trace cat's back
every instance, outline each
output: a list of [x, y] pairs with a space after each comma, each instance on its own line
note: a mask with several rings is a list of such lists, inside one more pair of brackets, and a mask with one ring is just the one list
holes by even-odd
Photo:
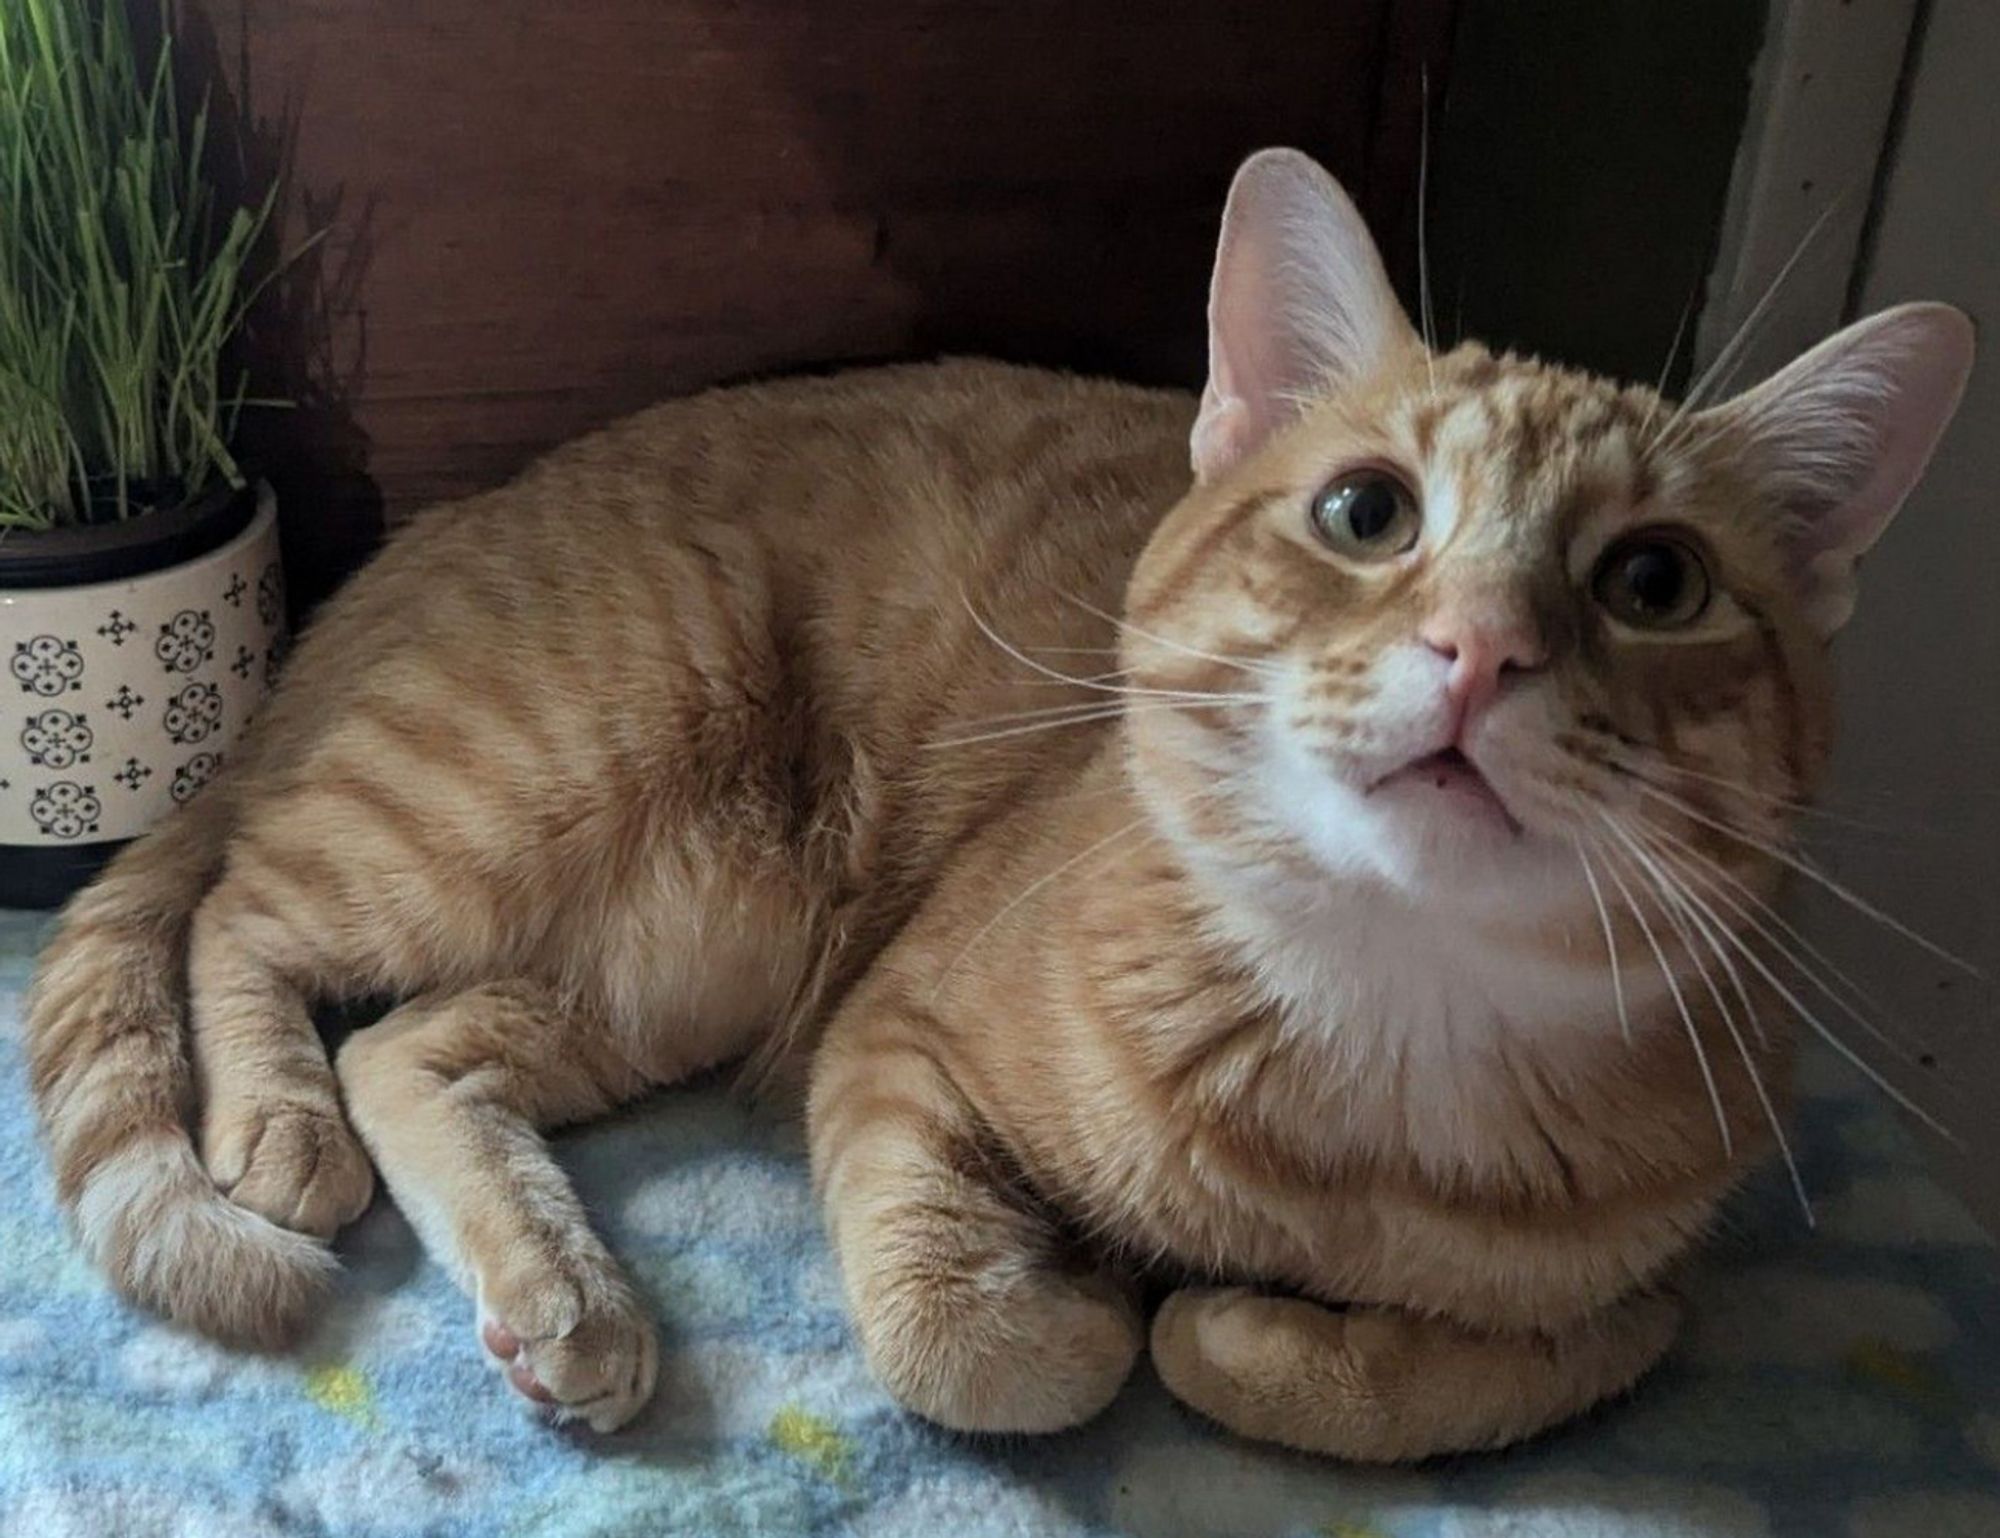
[[[856, 936], [887, 931], [966, 833], [1090, 747], [1089, 731], [987, 739], [974, 723], [1061, 699], [997, 637], [1074, 660], [1115, 644], [1110, 622], [1138, 549], [1187, 484], [1187, 397], [987, 363], [946, 363], [739, 387], [660, 405], [551, 453], [506, 487], [422, 513], [318, 617], [257, 727], [252, 766], [238, 769], [236, 867], [317, 872], [324, 914], [402, 986], [501, 969], [591, 974], [596, 992], [623, 997], [665, 914], [796, 895], [800, 911], [761, 923], [771, 935], [815, 928], [819, 911], [853, 889], [876, 894], [841, 921]], [[744, 965], [766, 977], [785, 971], [762, 952]], [[934, 751], [971, 733], [976, 746]], [[620, 1009], [638, 1019], [649, 995]]]
[[693, 442], [707, 449], [727, 445], [749, 463], [773, 465], [804, 456], [829, 469], [892, 464], [900, 450], [917, 450], [958, 471], [990, 472], [1042, 454], [1128, 453], [1144, 438], [1172, 442], [1185, 470], [1186, 431], [1192, 420], [1195, 401], [1185, 392], [980, 358], [951, 358], [932, 362], [887, 364], [733, 384], [665, 400], [550, 452], [538, 465], [563, 470], [662, 468]]
[[[553, 743], [569, 742], [574, 776], [604, 781], [602, 761], [680, 762], [723, 722], [753, 715], [768, 726], [782, 701], [802, 702], [826, 737], [869, 737], [879, 753], [908, 754], [947, 721], [1048, 702], [967, 613], [1021, 644], [1109, 644], [1108, 625], [1058, 594], [1115, 610], [1132, 562], [1157, 520], [1187, 488], [1186, 436], [1195, 403], [1184, 394], [979, 360], [948, 360], [740, 385], [661, 403], [552, 451], [505, 487], [422, 511], [318, 617], [267, 715], [279, 782], [320, 774], [316, 747], [358, 715], [390, 715], [407, 735], [413, 720], [475, 721], [453, 744], [497, 766], [558, 758]], [[525, 751], [523, 733], [551, 741], [548, 755]], [[716, 754], [718, 775], [742, 745]]]
[[[904, 448], [919, 449], [961, 469], [992, 469], [1038, 450], [1129, 452], [1140, 434], [1172, 440], [1185, 470], [1186, 431], [1192, 421], [1195, 401], [1185, 392], [980, 358], [954, 358], [793, 375], [721, 386], [655, 404], [550, 451], [532, 471], [624, 473], [667, 470], [689, 447], [730, 449], [749, 463], [772, 465], [804, 455], [831, 466], [830, 449], [858, 470]], [[1048, 436], [1056, 423], [1065, 430], [1060, 439]]]
[[735, 385], [664, 401], [555, 449], [500, 491], [424, 514], [546, 522], [575, 541], [597, 520], [713, 518], [766, 525], [774, 534], [803, 526], [821, 534], [850, 522], [878, 528], [906, 509], [913, 515], [965, 507], [996, 515], [1024, 496], [1069, 493], [1072, 507], [1096, 501], [1108, 477], [1122, 470], [1126, 486], [1177, 496], [1188, 482], [1186, 440], [1195, 405], [1188, 394], [979, 359], [955, 359], [935, 363], [890, 365]]
[[915, 585], [901, 595], [925, 607], [972, 581], [988, 562], [1028, 562], [1050, 574], [1130, 562], [1158, 516], [1187, 489], [1186, 440], [1195, 405], [1188, 394], [977, 359], [873, 367], [731, 386], [659, 403], [550, 451], [504, 487], [421, 510], [324, 615], [318, 629], [384, 635], [465, 602], [511, 614], [514, 630], [549, 615], [587, 616], [632, 584], [664, 580], [693, 547], [735, 582], [767, 577], [809, 608], [837, 607], [859, 584], [880, 599], [899, 576]]
[[853, 661], [920, 641], [914, 632], [883, 643], [883, 620], [903, 612], [916, 629], [968, 595], [1000, 622], [1027, 608], [1048, 609], [1058, 589], [1115, 598], [1144, 538], [1189, 483], [1185, 442], [1195, 403], [1187, 394], [982, 360], [944, 360], [732, 386], [660, 403], [551, 451], [504, 487], [422, 510], [321, 614], [298, 661], [321, 693], [420, 655], [455, 658], [459, 670], [531, 678], [685, 661], [688, 621], [710, 631], [802, 626]]

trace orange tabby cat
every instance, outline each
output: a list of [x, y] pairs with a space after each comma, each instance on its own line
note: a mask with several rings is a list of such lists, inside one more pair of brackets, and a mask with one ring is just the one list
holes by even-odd
[[[810, 1062], [812, 1161], [862, 1345], [900, 1400], [951, 1427], [1043, 1432], [1083, 1421], [1114, 1394], [1143, 1344], [1139, 1282], [1174, 1287], [1150, 1324], [1152, 1358], [1174, 1394], [1238, 1431], [1357, 1459], [1391, 1459], [1506, 1442], [1625, 1388], [1665, 1350], [1677, 1317], [1659, 1282], [1780, 1123], [1761, 1086], [1783, 1076], [1782, 968], [1768, 909], [1789, 807], [1810, 788], [1827, 743], [1826, 641], [1850, 609], [1855, 562], [1907, 494], [1956, 404], [1972, 344], [1956, 311], [1909, 305], [1854, 325], [1757, 389], [1707, 410], [1470, 345], [1433, 357], [1411, 331], [1347, 198], [1303, 156], [1266, 151], [1239, 173], [1222, 229], [1202, 399], [966, 362], [728, 390], [662, 406], [552, 455], [508, 488], [428, 511], [323, 613], [233, 771], [75, 900], [43, 960], [30, 1008], [34, 1078], [61, 1194], [87, 1251], [131, 1298], [221, 1337], [273, 1342], [303, 1322], [332, 1266], [324, 1241], [370, 1201], [373, 1161], [428, 1246], [475, 1298], [486, 1347], [520, 1393], [610, 1429], [642, 1407], [656, 1377], [653, 1326], [539, 1136], [728, 1058]], [[328, 1060], [307, 1013], [312, 999], [386, 989], [408, 1000]]]

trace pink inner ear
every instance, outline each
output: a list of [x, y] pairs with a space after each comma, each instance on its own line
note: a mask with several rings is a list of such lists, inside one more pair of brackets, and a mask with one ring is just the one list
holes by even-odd
[[1212, 380], [1207, 389], [1191, 436], [1191, 455], [1198, 474], [1206, 476], [1237, 462], [1249, 452], [1257, 439], [1248, 409], [1240, 398], [1219, 395]]
[[1921, 476], [1957, 406], [1972, 362], [1973, 338], [1970, 320], [1946, 305], [1910, 303], [1853, 324], [1744, 395], [1702, 414], [1743, 446], [1774, 502], [1788, 510], [1787, 542], [1809, 611], [1824, 631], [1836, 630], [1852, 610], [1854, 563], [1879, 537]]
[[1191, 444], [1197, 477], [1209, 479], [1250, 453], [1298, 410], [1302, 401], [1376, 367], [1393, 348], [1415, 344], [1361, 217], [1335, 182], [1314, 162], [1293, 150], [1268, 150], [1251, 157], [1238, 173], [1225, 210], [1210, 298], [1210, 376]]

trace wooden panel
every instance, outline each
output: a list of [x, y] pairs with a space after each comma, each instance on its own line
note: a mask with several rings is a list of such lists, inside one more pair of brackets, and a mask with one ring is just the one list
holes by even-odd
[[[1174, 381], [1198, 378], [1205, 264], [1229, 169], [1254, 146], [1293, 142], [1320, 154], [1392, 229], [1408, 226], [1416, 119], [1406, 110], [1424, 49], [1441, 45], [1450, 0], [1339, 0], [1247, 6], [1224, 0], [1005, 0], [442, 0], [187, 0], [188, 71], [221, 74], [268, 128], [243, 151], [255, 172], [289, 133], [298, 210], [332, 225], [326, 242], [259, 333], [258, 369], [307, 401], [257, 430], [288, 504], [288, 546], [311, 593], [367, 544], [374, 517], [500, 480], [545, 446], [661, 396], [731, 376], [792, 366], [968, 350]], [[1392, 52], [1399, 110], [1377, 116]]]

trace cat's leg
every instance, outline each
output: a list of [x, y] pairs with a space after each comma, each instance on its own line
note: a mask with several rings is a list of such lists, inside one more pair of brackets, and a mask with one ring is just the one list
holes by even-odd
[[374, 1190], [371, 1166], [343, 1117], [332, 1067], [310, 1014], [305, 988], [327, 968], [322, 946], [323, 927], [302, 896], [279, 902], [240, 868], [232, 868], [197, 908], [190, 927], [188, 974], [190, 1038], [202, 1102], [200, 1147], [207, 1172], [233, 1201], [284, 1227], [326, 1239], [366, 1208]]
[[1372, 1307], [1335, 1311], [1301, 1299], [1258, 1295], [1242, 1289], [1196, 1289], [1175, 1293], [1160, 1307], [1150, 1334], [1155, 1368], [1176, 1397], [1241, 1435], [1361, 1462], [1391, 1462], [1504, 1445], [1535, 1433], [1627, 1389], [1664, 1354], [1678, 1326], [1679, 1305], [1659, 1295], [1636, 1295], [1555, 1334], [1481, 1334], [1452, 1323]]
[[1082, 1423], [1107, 1405], [1128, 1375], [1144, 1336], [1129, 1286], [1069, 1256], [1060, 1236], [987, 1155], [971, 1108], [924, 1042], [921, 1015], [863, 1003], [864, 1019], [845, 1009], [816, 1065], [811, 1104], [812, 1163], [856, 1329], [874, 1373], [904, 1406], [955, 1430], [1045, 1433]]
[[433, 1255], [476, 1301], [482, 1340], [520, 1394], [607, 1431], [625, 1422], [648, 1400], [654, 1387], [658, 1354], [652, 1323], [537, 1130], [589, 1118], [637, 1095], [659, 1079], [629, 1062], [598, 1022], [569, 1009], [539, 984], [512, 981], [413, 1000], [346, 1041], [337, 1065], [350, 1112], [390, 1191]]

